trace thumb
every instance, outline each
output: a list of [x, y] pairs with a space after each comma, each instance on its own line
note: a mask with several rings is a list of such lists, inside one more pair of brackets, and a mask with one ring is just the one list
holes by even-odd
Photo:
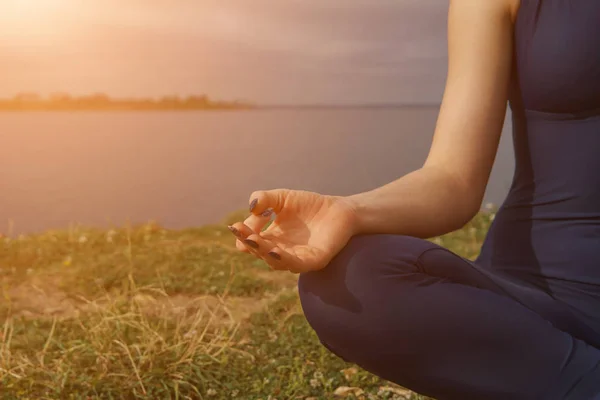
[[249, 211], [255, 215], [260, 215], [266, 212], [270, 209], [277, 214], [283, 209], [287, 197], [290, 191], [289, 189], [274, 189], [276, 190], [260, 191], [256, 191], [251, 194], [249, 201]]

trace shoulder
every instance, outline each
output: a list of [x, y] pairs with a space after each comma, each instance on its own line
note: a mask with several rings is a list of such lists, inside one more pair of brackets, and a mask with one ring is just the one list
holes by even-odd
[[461, 13], [475, 14], [475, 15], [483, 17], [504, 17], [509, 18], [511, 22], [515, 21], [521, 2], [526, 0], [449, 0], [450, 8], [451, 12], [455, 11]]

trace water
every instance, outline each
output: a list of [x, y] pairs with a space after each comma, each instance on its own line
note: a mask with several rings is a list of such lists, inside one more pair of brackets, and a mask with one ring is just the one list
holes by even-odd
[[[371, 189], [391, 181], [421, 166], [428, 152], [438, 112], [438, 108], [266, 110], [247, 112], [66, 113], [0, 113], [0, 233], [5, 232], [11, 219], [14, 234], [38, 232], [77, 224], [101, 227], [154, 220], [169, 228], [180, 228], [220, 222], [228, 212], [245, 207], [252, 190], [282, 187], [310, 190], [328, 194], [347, 195]], [[500, 203], [508, 191], [514, 164], [509, 124], [505, 124], [503, 137], [485, 198], [486, 202]]]

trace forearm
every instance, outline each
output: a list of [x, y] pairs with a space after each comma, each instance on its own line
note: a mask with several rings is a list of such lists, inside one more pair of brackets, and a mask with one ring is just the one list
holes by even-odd
[[469, 193], [459, 181], [440, 168], [430, 167], [423, 167], [393, 182], [373, 190], [347, 197], [356, 212], [355, 234], [375, 234], [379, 233], [398, 234], [426, 238], [441, 235], [460, 228], [472, 218], [479, 207], [480, 200], [477, 194]]

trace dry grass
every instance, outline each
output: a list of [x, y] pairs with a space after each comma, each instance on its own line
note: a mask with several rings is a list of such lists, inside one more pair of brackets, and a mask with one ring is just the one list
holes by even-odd
[[[271, 272], [263, 263], [234, 250], [232, 238], [224, 225], [170, 232], [150, 222], [142, 226], [109, 230], [74, 228], [28, 237], [0, 239], [0, 282], [3, 301], [0, 305], [0, 391], [3, 399], [304, 399], [325, 399], [333, 396], [360, 399], [416, 399], [420, 397], [344, 362], [323, 348], [306, 322], [299, 306], [294, 275]], [[489, 214], [482, 214], [461, 231], [435, 240], [467, 256], [474, 256], [490, 221]], [[240, 215], [231, 215], [228, 220], [238, 220]]]

